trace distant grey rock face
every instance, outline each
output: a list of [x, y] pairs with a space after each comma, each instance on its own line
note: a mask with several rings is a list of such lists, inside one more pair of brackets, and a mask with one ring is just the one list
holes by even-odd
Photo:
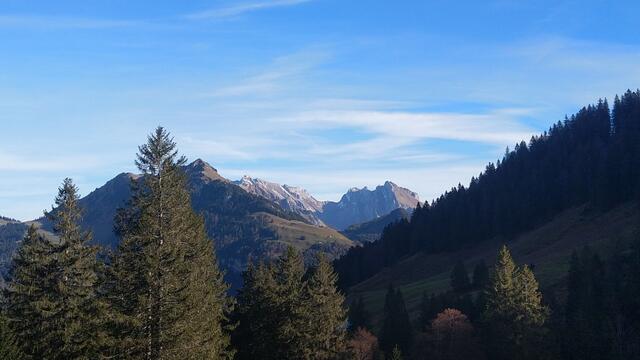
[[339, 230], [343, 230], [351, 225], [366, 222], [388, 214], [393, 211], [400, 208], [410, 210], [416, 207], [419, 201], [418, 195], [410, 190], [399, 186], [387, 180], [384, 185], [378, 186], [373, 190], [352, 188], [344, 195], [339, 202], [327, 202], [324, 207], [322, 212], [319, 216], [324, 223]]
[[342, 231], [351, 225], [370, 221], [388, 214], [394, 210], [399, 209], [413, 210], [419, 202], [418, 194], [388, 181], [383, 185], [377, 187], [373, 190], [352, 188], [344, 195], [339, 202], [319, 201], [302, 188], [279, 184], [246, 176], [240, 180], [233, 182], [248, 192], [255, 194], [276, 203], [286, 210], [292, 211], [301, 215], [312, 224], [329, 226]]

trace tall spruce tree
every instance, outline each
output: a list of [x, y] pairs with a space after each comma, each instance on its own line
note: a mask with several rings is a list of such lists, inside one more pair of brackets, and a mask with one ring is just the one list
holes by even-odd
[[239, 323], [233, 334], [233, 343], [238, 349], [237, 357], [242, 360], [257, 359], [275, 360], [280, 359], [338, 359], [346, 353], [346, 313], [343, 307], [344, 298], [338, 291], [336, 285], [337, 277], [328, 261], [323, 257], [319, 257], [317, 266], [305, 276], [303, 259], [299, 252], [290, 247], [279, 259], [269, 264], [250, 265], [243, 275], [244, 283], [237, 296], [238, 303], [233, 318]]
[[503, 246], [498, 253], [498, 257], [490, 284], [487, 290], [486, 303], [484, 312], [486, 343], [488, 346], [488, 354], [492, 357], [498, 359], [509, 359], [516, 354], [517, 347], [516, 343], [518, 334], [515, 333], [514, 318], [515, 320], [515, 279], [517, 268], [506, 246]]
[[273, 266], [267, 265], [261, 262], [257, 265], [250, 263], [247, 269], [243, 274], [243, 287], [239, 290], [233, 320], [238, 324], [233, 333], [233, 344], [238, 351], [237, 358], [241, 360], [262, 359], [268, 360], [277, 359], [275, 349], [278, 345], [276, 338], [279, 322], [277, 311], [277, 284], [275, 279]]
[[305, 288], [304, 301], [303, 305], [307, 310], [304, 315], [306, 320], [304, 325], [305, 345], [305, 359], [330, 360], [338, 358], [346, 353], [346, 311], [344, 307], [344, 297], [336, 288], [337, 276], [329, 262], [324, 255], [319, 254], [317, 265], [313, 270]]
[[72, 180], [67, 178], [59, 189], [53, 210], [45, 214], [51, 222], [57, 239], [49, 241], [38, 234], [34, 226], [30, 228], [14, 261], [12, 278], [7, 297], [9, 318], [25, 354], [37, 358], [60, 359], [84, 359], [97, 358], [102, 338], [99, 321], [101, 315], [99, 303], [96, 294], [97, 269], [96, 248], [89, 245], [91, 235], [80, 228], [81, 214], [78, 191]]
[[178, 155], [175, 142], [164, 128], [159, 127], [148, 138], [147, 143], [139, 147], [136, 164], [142, 175], [132, 187], [133, 195], [128, 208], [120, 212], [122, 240], [109, 272], [113, 277], [109, 286], [113, 288], [115, 296], [110, 296], [115, 326], [113, 356], [123, 358], [171, 359], [194, 358], [218, 359], [230, 357], [229, 340], [224, 327], [229, 302], [226, 296], [227, 287], [223, 281], [223, 276], [218, 267], [212, 243], [205, 231], [203, 219], [192, 210], [186, 177], [181, 168], [187, 159]]
[[[132, 237], [126, 237], [121, 240], [116, 254], [112, 254], [111, 258], [104, 268], [103, 279], [100, 290], [101, 296], [108, 305], [108, 316], [105, 320], [106, 326], [109, 330], [105, 352], [106, 357], [121, 359], [129, 358], [134, 359], [142, 359], [146, 357], [145, 331], [144, 325], [146, 319], [141, 307], [144, 290], [149, 288], [146, 261], [142, 245]], [[127, 226], [126, 231], [122, 227], [122, 234], [130, 230]], [[123, 225], [116, 222], [116, 227]]]
[[294, 249], [289, 247], [279, 259], [270, 264], [250, 265], [244, 275], [244, 287], [239, 291], [237, 309], [234, 317], [239, 323], [234, 333], [234, 343], [239, 350], [238, 359], [264, 359], [268, 360], [287, 359], [305, 359], [306, 350], [306, 332], [310, 330], [310, 311], [304, 300], [305, 291], [304, 272], [304, 263], [301, 255]]
[[54, 232], [59, 238], [58, 266], [61, 272], [56, 296], [60, 297], [61, 308], [62, 336], [63, 345], [58, 351], [59, 356], [66, 359], [94, 358], [98, 356], [101, 336], [99, 330], [100, 306], [96, 295], [97, 269], [97, 248], [88, 244], [92, 237], [90, 233], [81, 229], [82, 212], [78, 202], [79, 198], [78, 190], [71, 179], [66, 177], [56, 196], [54, 209], [46, 214], [48, 219], [52, 222]]
[[380, 348], [387, 356], [391, 356], [396, 345], [404, 354], [408, 352], [410, 348], [412, 340], [412, 329], [405, 303], [400, 289], [396, 290], [390, 284], [385, 298], [384, 315], [384, 322], [379, 340]]
[[542, 295], [539, 289], [539, 285], [533, 273], [528, 265], [523, 265], [519, 270], [516, 276], [516, 307], [514, 323], [516, 324], [517, 334], [520, 338], [516, 338], [516, 344], [520, 347], [519, 352], [522, 359], [537, 359], [544, 358], [543, 353], [541, 349], [547, 330], [545, 326], [549, 314], [549, 310], [542, 302]]
[[607, 309], [604, 291], [604, 267], [598, 255], [592, 253], [590, 249], [585, 247], [579, 257], [576, 251], [572, 254], [567, 282], [568, 295], [565, 310], [565, 333], [563, 337], [564, 350], [566, 359], [600, 359], [609, 357], [610, 347], [612, 340], [608, 331]]
[[510, 315], [515, 308], [515, 278], [517, 270], [516, 264], [513, 260], [509, 251], [506, 246], [503, 246], [498, 253], [498, 257], [490, 286], [487, 292], [488, 294], [486, 310], [488, 315], [493, 316], [499, 316]]
[[371, 329], [370, 319], [370, 315], [366, 309], [366, 307], [363, 296], [361, 294], [349, 307], [348, 315], [349, 323], [349, 328], [350, 332], [356, 332], [358, 328]]
[[276, 342], [277, 346], [274, 352], [281, 359], [294, 359], [301, 358], [305, 351], [306, 343], [304, 337], [304, 333], [309, 330], [305, 315], [307, 315], [309, 309], [303, 301], [304, 289], [305, 285], [303, 281], [304, 273], [304, 262], [301, 254], [292, 247], [288, 247], [284, 255], [276, 262], [274, 270], [274, 276], [277, 284], [276, 291], [275, 312], [277, 316]]
[[469, 278], [465, 265], [463, 261], [458, 261], [454, 267], [450, 276], [451, 284], [452, 289], [457, 293], [462, 293], [469, 290], [471, 284]]
[[487, 291], [486, 306], [484, 312], [485, 327], [489, 345], [489, 356], [496, 359], [536, 359], [540, 354], [540, 349], [533, 348], [539, 342], [548, 313], [548, 309], [543, 305], [537, 282], [528, 265], [518, 268], [513, 260], [508, 248], [504, 246], [500, 249], [491, 284]]
[[14, 335], [23, 353], [29, 357], [39, 359], [59, 359], [58, 350], [63, 347], [64, 327], [62, 319], [62, 312], [63, 306], [58, 295], [59, 282], [61, 275], [59, 261], [60, 245], [46, 239], [38, 233], [36, 227], [32, 225], [28, 230], [16, 254], [13, 259], [8, 286], [6, 290], [7, 314], [8, 324]]

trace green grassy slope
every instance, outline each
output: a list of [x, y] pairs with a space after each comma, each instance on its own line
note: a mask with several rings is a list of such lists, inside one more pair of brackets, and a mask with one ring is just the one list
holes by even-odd
[[[535, 273], [543, 289], [557, 288], [562, 289], [564, 278], [568, 269], [570, 255], [574, 249], [579, 250], [587, 244], [604, 257], [608, 257], [616, 246], [626, 246], [637, 237], [640, 223], [640, 212], [635, 205], [625, 204], [605, 213], [592, 212], [584, 207], [573, 208], [558, 215], [551, 221], [531, 231], [520, 235], [513, 239], [498, 239], [453, 253], [428, 255], [424, 254], [417, 254], [349, 289], [349, 297], [363, 296], [369, 312], [373, 314], [382, 314], [386, 289], [391, 282], [402, 290], [409, 310], [413, 318], [417, 317], [418, 309], [423, 292], [432, 293], [442, 292], [449, 289], [449, 275], [455, 263], [460, 260], [464, 261], [469, 272], [483, 258], [488, 265], [493, 264], [497, 250], [502, 244], [507, 243], [516, 261], [533, 265]], [[374, 322], [381, 320], [373, 318]]]
[[285, 219], [263, 212], [251, 215], [256, 218], [263, 224], [272, 229], [278, 235], [274, 238], [267, 241], [280, 243], [283, 248], [291, 246], [303, 252], [312, 249], [319, 249], [329, 247], [333, 247], [337, 250], [336, 254], [341, 252], [340, 249], [345, 250], [354, 245], [352, 241], [334, 229], [326, 227], [320, 227], [308, 224], [301, 221]]

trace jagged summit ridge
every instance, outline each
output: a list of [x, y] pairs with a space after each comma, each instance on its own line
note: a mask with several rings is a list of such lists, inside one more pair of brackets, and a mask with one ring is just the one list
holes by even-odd
[[276, 203], [286, 210], [294, 212], [299, 214], [312, 224], [323, 225], [323, 223], [316, 215], [317, 212], [322, 210], [324, 203], [317, 200], [304, 189], [297, 187], [286, 185], [282, 185], [257, 178], [253, 178], [245, 174], [240, 180], [233, 182], [242, 188], [246, 191], [262, 197]]
[[416, 193], [408, 189], [401, 187], [390, 181], [386, 181], [383, 185], [376, 186], [372, 191], [366, 187], [360, 189], [356, 188], [352, 188], [337, 202], [326, 202], [320, 218], [327, 224], [337, 229], [342, 230], [354, 224], [363, 223], [384, 216], [397, 209], [413, 210], [419, 202], [419, 198]]
[[412, 210], [419, 203], [419, 197], [415, 192], [397, 185], [391, 181], [387, 181], [371, 190], [366, 186], [362, 188], [353, 187], [348, 190], [338, 202], [317, 200], [306, 190], [300, 187], [279, 184], [245, 175], [240, 180], [233, 182], [249, 192], [279, 204], [283, 209], [295, 212], [302, 216], [311, 223], [320, 225], [324, 224], [339, 230], [345, 229], [349, 226], [378, 218], [398, 209]]

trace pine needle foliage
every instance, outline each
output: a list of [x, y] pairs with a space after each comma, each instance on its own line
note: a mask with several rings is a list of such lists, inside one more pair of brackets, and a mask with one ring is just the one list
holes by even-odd
[[305, 359], [327, 360], [336, 359], [347, 351], [346, 337], [347, 315], [344, 306], [344, 298], [337, 288], [337, 276], [327, 258], [321, 254], [318, 257], [317, 265], [307, 283], [304, 299], [307, 310], [305, 316], [308, 322], [304, 325], [307, 330], [305, 334]]
[[305, 269], [302, 257], [294, 248], [289, 248], [275, 263], [251, 265], [244, 274], [244, 286], [239, 292], [237, 309], [235, 318], [239, 324], [234, 333], [234, 343], [238, 349], [238, 359], [299, 359], [304, 360], [341, 358], [347, 352], [346, 339], [346, 312], [343, 295], [338, 292], [336, 285], [337, 277], [330, 263], [324, 257], [319, 257], [316, 267], [305, 276]]
[[32, 358], [63, 359], [89, 359], [98, 357], [101, 337], [99, 329], [100, 308], [95, 289], [97, 278], [97, 269], [96, 248], [89, 245], [91, 234], [82, 230], [80, 225], [82, 212], [78, 203], [79, 197], [77, 188], [68, 177], [60, 187], [52, 211], [44, 213], [53, 225], [53, 229], [57, 239], [49, 240], [39, 235], [35, 226], [30, 227], [14, 260], [10, 283], [7, 292], [7, 311], [9, 323], [24, 353]]
[[499, 251], [492, 280], [486, 292], [486, 305], [484, 313], [486, 332], [489, 337], [489, 353], [492, 358], [501, 359], [517, 358], [522, 359], [534, 359], [540, 357], [540, 352], [536, 347], [541, 341], [545, 331], [544, 325], [550, 311], [543, 303], [538, 283], [531, 269], [527, 266], [517, 267], [507, 247], [503, 246]]
[[386, 295], [384, 309], [384, 320], [379, 340], [380, 345], [380, 349], [384, 352], [386, 356], [392, 356], [393, 352], [396, 347], [402, 352], [407, 353], [411, 347], [412, 339], [412, 328], [402, 293], [399, 289], [395, 290], [391, 284]]
[[78, 202], [79, 198], [78, 190], [71, 179], [66, 178], [63, 182], [56, 197], [54, 210], [45, 214], [52, 223], [54, 232], [59, 238], [59, 249], [57, 253], [60, 275], [57, 295], [60, 299], [61, 305], [62, 338], [63, 344], [62, 348], [57, 351], [58, 355], [67, 359], [88, 359], [97, 357], [100, 345], [100, 328], [99, 319], [101, 315], [101, 309], [96, 293], [97, 273], [98, 263], [96, 258], [97, 248], [88, 244], [91, 240], [91, 234], [81, 228], [82, 211]]
[[60, 276], [58, 257], [60, 246], [45, 239], [38, 233], [36, 227], [32, 225], [28, 230], [13, 260], [8, 287], [5, 291], [7, 304], [6, 309], [8, 324], [23, 352], [27, 357], [57, 359], [57, 353], [52, 349], [58, 349], [63, 346], [62, 305], [58, 293], [58, 287]]
[[114, 327], [114, 357], [123, 358], [169, 359], [225, 359], [233, 355], [229, 348], [229, 340], [225, 326], [230, 303], [226, 295], [227, 287], [219, 270], [212, 243], [205, 231], [204, 220], [192, 210], [186, 178], [181, 168], [187, 160], [179, 155], [175, 143], [165, 128], [159, 127], [148, 138], [147, 143], [139, 147], [136, 165], [143, 175], [132, 184], [133, 195], [127, 207], [121, 211], [119, 221], [122, 240], [109, 272], [111, 277], [109, 286], [113, 288], [113, 293], [110, 297]]
[[20, 349], [20, 348], [12, 331], [9, 327], [6, 317], [2, 314], [0, 314], [0, 359], [15, 360], [20, 360], [24, 358], [24, 356]]

